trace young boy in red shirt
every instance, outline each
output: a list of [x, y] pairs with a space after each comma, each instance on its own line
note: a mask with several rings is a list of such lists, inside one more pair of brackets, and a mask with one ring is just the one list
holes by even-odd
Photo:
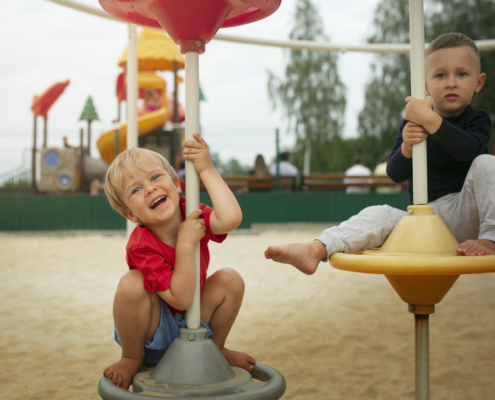
[[200, 255], [201, 325], [205, 328], [229, 364], [252, 371], [255, 360], [246, 354], [225, 348], [224, 344], [241, 306], [244, 290], [244, 282], [237, 272], [228, 268], [217, 271], [207, 279], [206, 275], [209, 262], [208, 242], [212, 240], [221, 243], [225, 238], [227, 233], [235, 229], [242, 221], [242, 213], [235, 197], [213, 166], [206, 143], [198, 134], [194, 134], [195, 139], [184, 143], [183, 158], [193, 163], [211, 198], [213, 208], [202, 205], [185, 219], [185, 198], [179, 198], [181, 187], [175, 172], [166, 159], [157, 153], [143, 149], [130, 149], [119, 155], [106, 173], [105, 192], [113, 208], [128, 219], [139, 224], [131, 234], [127, 247], [127, 261], [130, 270], [120, 280], [115, 297], [113, 311], [115, 323], [115, 338], [122, 348], [122, 360], [104, 369], [104, 375], [120, 387], [128, 389], [133, 377], [143, 363], [158, 362], [186, 323], [184, 312], [192, 305], [196, 282], [195, 247], [200, 244]]

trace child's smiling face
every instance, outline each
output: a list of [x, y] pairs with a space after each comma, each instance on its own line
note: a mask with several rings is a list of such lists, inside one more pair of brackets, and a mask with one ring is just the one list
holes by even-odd
[[481, 90], [485, 80], [485, 74], [480, 74], [480, 65], [479, 60], [473, 49], [468, 46], [462, 46], [443, 48], [435, 51], [428, 56], [426, 60], [426, 90], [427, 94], [431, 95], [434, 109], [441, 117], [445, 118], [460, 115], [470, 103], [473, 95]]
[[162, 224], [170, 220], [176, 215], [180, 215], [179, 194], [181, 190], [179, 181], [173, 182], [171, 178], [159, 163], [159, 162], [152, 157], [142, 157], [140, 161], [140, 168], [135, 167], [131, 171], [124, 171], [122, 181], [122, 195], [128, 210], [125, 216], [130, 220], [134, 222], [140, 221], [146, 226]]

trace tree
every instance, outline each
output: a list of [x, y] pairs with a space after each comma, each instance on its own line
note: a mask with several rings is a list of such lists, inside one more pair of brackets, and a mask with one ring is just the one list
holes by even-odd
[[[410, 55], [388, 54], [380, 54], [375, 56], [375, 60], [372, 64], [372, 80], [366, 85], [365, 96], [365, 105], [358, 117], [358, 134], [364, 145], [362, 155], [368, 165], [373, 166], [382, 161], [382, 156], [385, 151], [392, 148], [401, 122], [403, 118], [403, 112], [405, 105], [405, 97], [409, 95], [411, 90], [410, 79]], [[377, 6], [373, 22], [375, 33], [367, 40], [371, 43], [409, 43], [409, 0], [384, 0]]]
[[99, 120], [97, 113], [92, 100], [91, 96], [90, 95], [87, 99], [87, 100], [79, 120], [80, 121], [86, 120], [88, 123], [88, 133], [87, 131], [88, 139], [88, 154], [90, 154], [91, 138], [91, 122], [94, 120]]
[[[365, 98], [365, 105], [358, 118], [359, 123], [358, 132], [363, 142], [364, 156], [369, 165], [374, 165], [381, 161], [381, 157], [385, 150], [392, 148], [402, 119], [405, 105], [404, 98], [410, 94], [410, 66], [409, 55], [385, 54], [376, 56], [372, 66], [372, 78], [366, 87]], [[492, 21], [495, 17], [495, 3], [491, 0], [425, 0], [425, 41], [430, 42], [444, 32], [460, 32], [475, 40], [495, 38], [495, 25]], [[409, 43], [409, 15], [408, 0], [382, 0], [377, 7], [374, 18], [374, 33], [367, 39], [371, 43]], [[472, 99], [472, 107], [485, 109], [495, 123], [495, 100], [492, 95], [495, 85], [495, 52], [481, 52], [482, 71], [488, 73], [484, 89]], [[493, 145], [493, 134], [490, 149]]]
[[[431, 40], [443, 33], [450, 32], [460, 32], [474, 40], [483, 40], [495, 38], [495, 2], [492, 0], [431, 0], [431, 9], [435, 11], [428, 22], [427, 29], [428, 36]], [[479, 108], [485, 110], [489, 115], [492, 121], [492, 134], [488, 151], [492, 153], [494, 146], [495, 132], [494, 134], [495, 118], [495, 98], [493, 94], [495, 90], [495, 51], [485, 51], [481, 53], [481, 70], [487, 74], [487, 78], [484, 86], [480, 93], [474, 96], [471, 105], [475, 108]]]
[[[299, 169], [303, 164], [303, 171], [305, 175], [319, 162], [312, 156], [312, 147], [321, 148], [335, 136], [339, 136], [343, 124], [346, 101], [345, 96], [345, 87], [339, 77], [337, 69], [337, 57], [336, 53], [314, 52], [306, 50], [291, 50], [288, 64], [285, 71], [285, 80], [280, 80], [269, 70], [268, 93], [274, 107], [281, 106], [289, 121], [289, 130], [292, 126], [298, 138], [296, 150], [302, 150], [304, 155], [302, 163], [298, 165]], [[322, 21], [316, 9], [310, 0], [297, 0], [294, 25], [290, 34], [290, 39], [296, 40], [329, 41], [325, 34]]]

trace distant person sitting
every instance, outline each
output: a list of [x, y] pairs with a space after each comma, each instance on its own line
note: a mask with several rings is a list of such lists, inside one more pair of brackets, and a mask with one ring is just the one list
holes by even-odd
[[[371, 176], [372, 174], [371, 170], [364, 166], [364, 162], [362, 156], [355, 156], [353, 159], [353, 166], [345, 171], [345, 176], [357, 176], [361, 177], [366, 176]], [[351, 186], [346, 187], [346, 193], [367, 193], [371, 190], [369, 186]], [[355, 184], [372, 183], [372, 179], [362, 178], [345, 178], [343, 182], [346, 184]]]
[[[377, 165], [373, 173], [376, 176], [386, 176], [388, 177], [386, 170], [387, 166], [387, 162], [391, 154], [391, 150], [387, 150], [384, 154], [383, 158], [383, 162]], [[376, 189], [376, 193], [384, 194], [395, 193], [400, 191], [402, 187], [398, 186], [377, 186]]]
[[162, 107], [160, 97], [156, 90], [152, 89], [146, 89], [143, 94], [143, 99], [144, 101], [138, 112], [139, 115], [143, 115], [151, 112], [156, 111]]
[[255, 157], [254, 169], [250, 171], [250, 174], [255, 176], [257, 178], [264, 178], [270, 176], [268, 172], [268, 168], [265, 162], [263, 155], [259, 154]]
[[[280, 155], [279, 170], [280, 176], [291, 176], [296, 177], [299, 173], [298, 169], [289, 161], [290, 157], [289, 152], [281, 152]], [[275, 176], [277, 172], [277, 167], [276, 163], [271, 165], [269, 169], [269, 175]]]

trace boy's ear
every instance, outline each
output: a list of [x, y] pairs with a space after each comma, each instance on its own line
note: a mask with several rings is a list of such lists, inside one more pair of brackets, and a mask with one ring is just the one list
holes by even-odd
[[126, 218], [131, 221], [138, 224], [139, 218], [133, 214], [131, 210], [127, 209], [127, 210], [124, 214], [125, 218]]
[[475, 88], [474, 93], [478, 93], [482, 88], [484, 84], [486, 79], [486, 75], [485, 73], [481, 73], [478, 77], [477, 83]]
[[426, 83], [425, 84], [425, 91], [427, 96], [431, 95], [430, 94]]
[[178, 178], [175, 182], [175, 185], [179, 194], [183, 192], [182, 191], [181, 184], [179, 179]]

